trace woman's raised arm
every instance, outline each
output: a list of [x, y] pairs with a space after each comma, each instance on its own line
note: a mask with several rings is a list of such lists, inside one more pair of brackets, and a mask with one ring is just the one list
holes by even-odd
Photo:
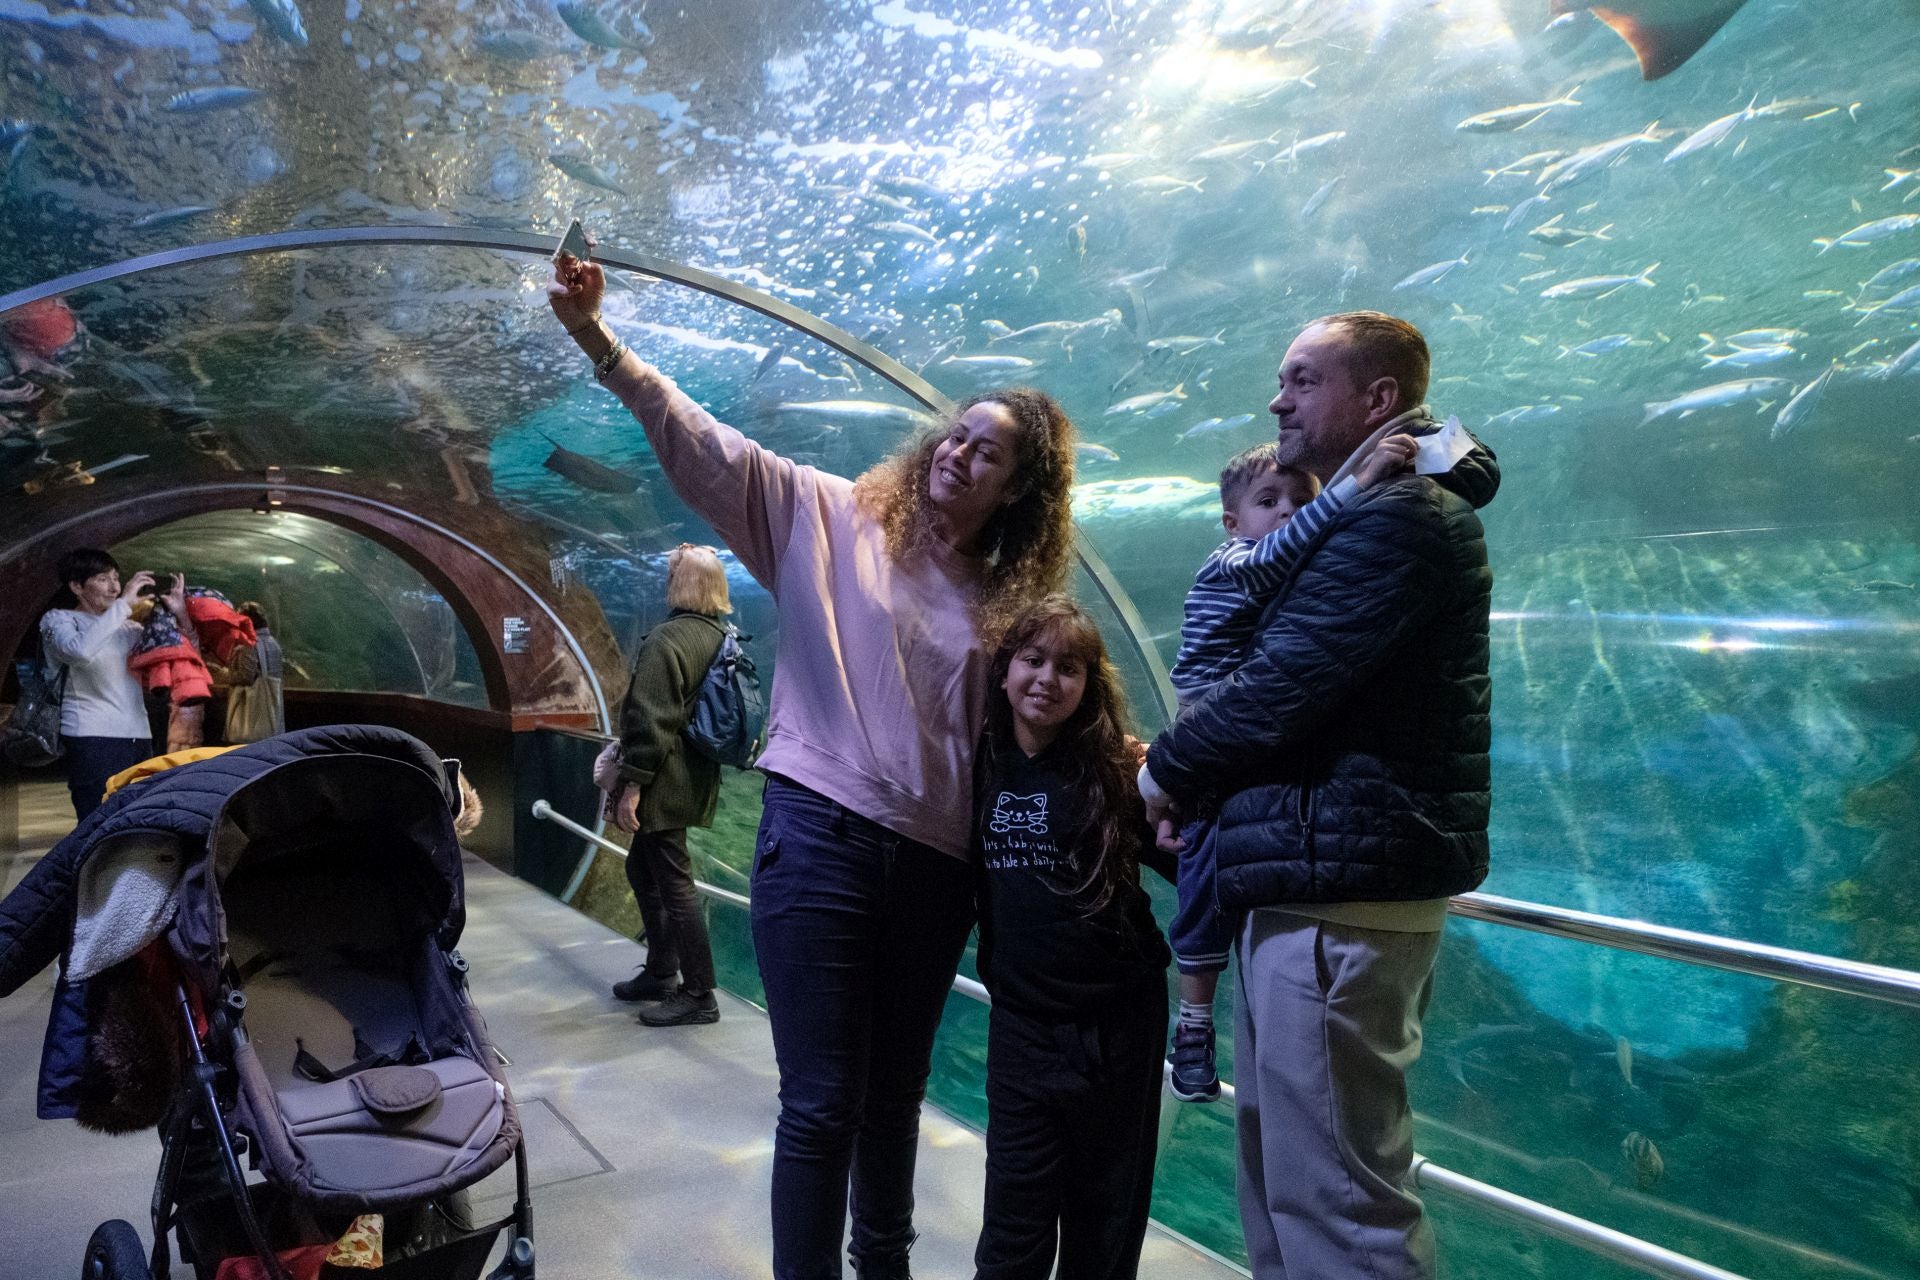
[[676, 495], [711, 526], [754, 577], [771, 590], [775, 585], [779, 556], [788, 540], [806, 469], [748, 439], [736, 429], [717, 420], [679, 390], [670, 379], [631, 353], [599, 316], [606, 281], [600, 265], [563, 255], [557, 260], [548, 298], [557, 319], [594, 364], [596, 376], [615, 393], [640, 423]]

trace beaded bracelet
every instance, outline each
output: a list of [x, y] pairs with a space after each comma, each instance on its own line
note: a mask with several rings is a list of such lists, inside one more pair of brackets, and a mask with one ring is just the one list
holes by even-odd
[[622, 357], [628, 352], [629, 348], [624, 342], [616, 340], [613, 346], [595, 365], [594, 375], [598, 381], [604, 382], [614, 369]]

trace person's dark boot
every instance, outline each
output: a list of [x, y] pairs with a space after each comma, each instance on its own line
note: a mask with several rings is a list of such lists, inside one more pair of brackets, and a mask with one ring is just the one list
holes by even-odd
[[707, 1024], [718, 1022], [719, 1012], [715, 995], [711, 991], [696, 995], [681, 987], [659, 1003], [639, 1012], [636, 1019], [644, 1025], [655, 1027]]
[[612, 992], [616, 999], [626, 1002], [664, 1001], [675, 993], [674, 975], [658, 976], [648, 973], [643, 969], [629, 979], [612, 984]]
[[919, 1238], [919, 1233], [910, 1231], [906, 1249], [890, 1256], [876, 1257], [851, 1257], [850, 1262], [859, 1280], [912, 1280], [909, 1264], [908, 1252]]

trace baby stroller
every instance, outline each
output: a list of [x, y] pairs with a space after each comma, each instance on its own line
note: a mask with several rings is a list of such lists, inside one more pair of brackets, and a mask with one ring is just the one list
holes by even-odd
[[[96, 1023], [131, 1007], [149, 1068], [175, 1067], [170, 1088], [155, 1088], [139, 1067], [118, 1067], [131, 1092], [154, 1094], [163, 1146], [152, 1204], [152, 1253], [124, 1220], [102, 1224], [89, 1243], [84, 1274], [96, 1280], [162, 1280], [170, 1274], [169, 1232], [199, 1280], [295, 1280], [362, 1275], [342, 1249], [384, 1249], [383, 1280], [476, 1280], [504, 1229], [508, 1247], [489, 1280], [531, 1280], [534, 1274], [527, 1168], [516, 1110], [485, 1028], [467, 993], [466, 965], [456, 948], [464, 923], [463, 877], [452, 812], [459, 801], [452, 768], [410, 735], [363, 725], [298, 731], [168, 771], [124, 788], [42, 861], [73, 870], [74, 922], [62, 995], [82, 969], [83, 1007]], [[465, 1189], [514, 1160], [516, 1200], [508, 1217], [476, 1227], [466, 1214]], [[103, 928], [121, 952], [152, 935], [131, 958], [97, 969]], [[154, 902], [172, 861], [171, 907]], [[112, 1123], [132, 1128], [144, 1117], [120, 1114]], [[142, 899], [113, 911], [114, 896]]]

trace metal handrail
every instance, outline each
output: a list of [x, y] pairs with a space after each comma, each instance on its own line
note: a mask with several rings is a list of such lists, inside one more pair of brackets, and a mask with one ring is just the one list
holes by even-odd
[[1857, 996], [1920, 1009], [1920, 973], [1648, 923], [1479, 893], [1465, 893], [1450, 900], [1450, 913], [1471, 919], [1639, 953]]
[[[1739, 1275], [1450, 1170], [1416, 1153], [1409, 1174], [1413, 1186], [1441, 1190], [1479, 1206], [1516, 1218], [1587, 1250], [1649, 1274], [1684, 1280], [1745, 1280]], [[619, 857], [628, 857], [629, 851], [560, 814], [543, 798], [532, 804], [533, 817], [559, 825]], [[992, 998], [980, 982], [956, 974], [953, 991], [989, 1006]], [[739, 906], [750, 906], [750, 898], [696, 879], [697, 890]], [[1233, 1103], [1237, 1095], [1231, 1082], [1221, 1081], [1221, 1100]]]
[[1439, 1166], [1416, 1153], [1410, 1171], [1409, 1180], [1415, 1188], [1440, 1190], [1536, 1227], [1591, 1252], [1651, 1274], [1685, 1280], [1743, 1280], [1739, 1275]]
[[[1458, 895], [1449, 901], [1449, 913], [1464, 918], [1648, 955], [1920, 1009], [1920, 972], [1873, 964], [1633, 920], [1475, 892]], [[598, 838], [555, 813], [554, 818], [592, 840]], [[599, 840], [601, 846], [625, 856], [621, 847]], [[537, 817], [546, 801], [536, 801]]]

